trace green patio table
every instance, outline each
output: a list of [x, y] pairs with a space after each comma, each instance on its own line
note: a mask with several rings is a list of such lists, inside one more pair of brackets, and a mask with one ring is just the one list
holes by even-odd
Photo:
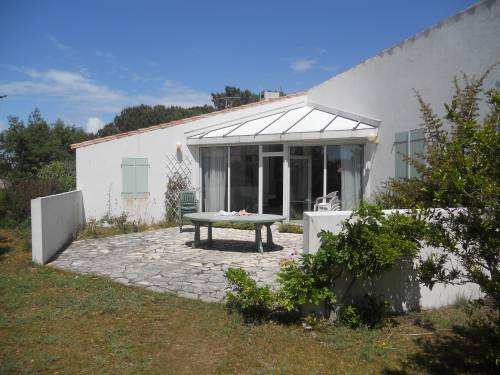
[[273, 249], [274, 247], [272, 236], [271, 225], [275, 222], [281, 222], [285, 220], [285, 216], [266, 214], [253, 214], [245, 216], [221, 216], [214, 212], [205, 212], [201, 213], [193, 213], [185, 214], [184, 217], [189, 218], [195, 227], [195, 232], [193, 246], [195, 248], [200, 246], [200, 227], [203, 225], [207, 225], [208, 229], [208, 246], [212, 246], [212, 224], [216, 222], [245, 223], [251, 223], [255, 225], [255, 240], [256, 250], [262, 253], [263, 251], [263, 247], [261, 235], [261, 230], [262, 226], [266, 226], [267, 230], [267, 242], [266, 244], [268, 249]]

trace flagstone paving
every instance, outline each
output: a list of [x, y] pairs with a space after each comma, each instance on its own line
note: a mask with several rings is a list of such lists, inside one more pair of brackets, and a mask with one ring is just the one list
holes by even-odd
[[[206, 228], [202, 228], [201, 236], [202, 240], [201, 248], [192, 249], [194, 233], [192, 227], [186, 226], [181, 234], [178, 228], [173, 228], [129, 234], [97, 239], [75, 241], [49, 264], [54, 267], [77, 272], [107, 276], [118, 282], [129, 285], [141, 286], [151, 290], [162, 292], [173, 292], [185, 297], [213, 301], [221, 301], [224, 295], [226, 284], [223, 274], [228, 267], [240, 267], [250, 272], [259, 284], [268, 284], [275, 288], [275, 277], [281, 261], [296, 256], [302, 252], [302, 234], [280, 233], [273, 229], [275, 249], [261, 254], [255, 251], [254, 231], [239, 230], [224, 228], [213, 228], [213, 246], [207, 249], [205, 241], [207, 235]], [[262, 234], [266, 239], [264, 230]]]

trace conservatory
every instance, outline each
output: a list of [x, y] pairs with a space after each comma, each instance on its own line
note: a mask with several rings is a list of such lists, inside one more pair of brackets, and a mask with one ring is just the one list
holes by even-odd
[[337, 191], [343, 210], [353, 209], [363, 197], [363, 176], [365, 172], [365, 143], [376, 142], [380, 121], [318, 106], [303, 105], [280, 112], [264, 115], [247, 121], [199, 131], [188, 136], [188, 144], [200, 148], [201, 211], [236, 210], [283, 215], [289, 220], [301, 220], [303, 212], [313, 210], [315, 199]]

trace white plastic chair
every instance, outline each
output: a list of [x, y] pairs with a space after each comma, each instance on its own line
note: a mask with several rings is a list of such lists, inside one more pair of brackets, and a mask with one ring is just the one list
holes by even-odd
[[338, 197], [338, 191], [334, 191], [325, 196], [316, 198], [314, 206], [314, 211], [339, 211], [341, 208], [341, 203]]

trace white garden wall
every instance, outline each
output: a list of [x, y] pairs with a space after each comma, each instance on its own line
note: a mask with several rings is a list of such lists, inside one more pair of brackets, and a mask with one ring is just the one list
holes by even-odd
[[[372, 280], [358, 281], [352, 291], [353, 298], [364, 295], [368, 293], [378, 296], [383, 299], [390, 301], [395, 311], [400, 312], [421, 308], [426, 309], [435, 308], [452, 304], [460, 297], [471, 299], [479, 298], [481, 294], [478, 286], [474, 284], [469, 284], [457, 286], [438, 284], [434, 286], [432, 290], [418, 283], [415, 279], [415, 264], [411, 262], [403, 262], [385, 274], [380, 279]], [[350, 217], [351, 211], [337, 211], [333, 212], [304, 212], [304, 225], [303, 246], [304, 252], [316, 253], [321, 245], [317, 234], [323, 229], [338, 234], [341, 228], [340, 223]], [[439, 250], [431, 248], [423, 248], [420, 255], [425, 258], [428, 254]], [[339, 284], [337, 293], [341, 295], [343, 289], [346, 285], [345, 281]], [[396, 210], [384, 210], [386, 215]]]
[[42, 264], [46, 263], [61, 249], [72, 240], [73, 236], [80, 226], [85, 223], [85, 219], [82, 194], [81, 190], [77, 190], [60, 194], [32, 199], [31, 204], [32, 249], [32, 259], [35, 263]]

